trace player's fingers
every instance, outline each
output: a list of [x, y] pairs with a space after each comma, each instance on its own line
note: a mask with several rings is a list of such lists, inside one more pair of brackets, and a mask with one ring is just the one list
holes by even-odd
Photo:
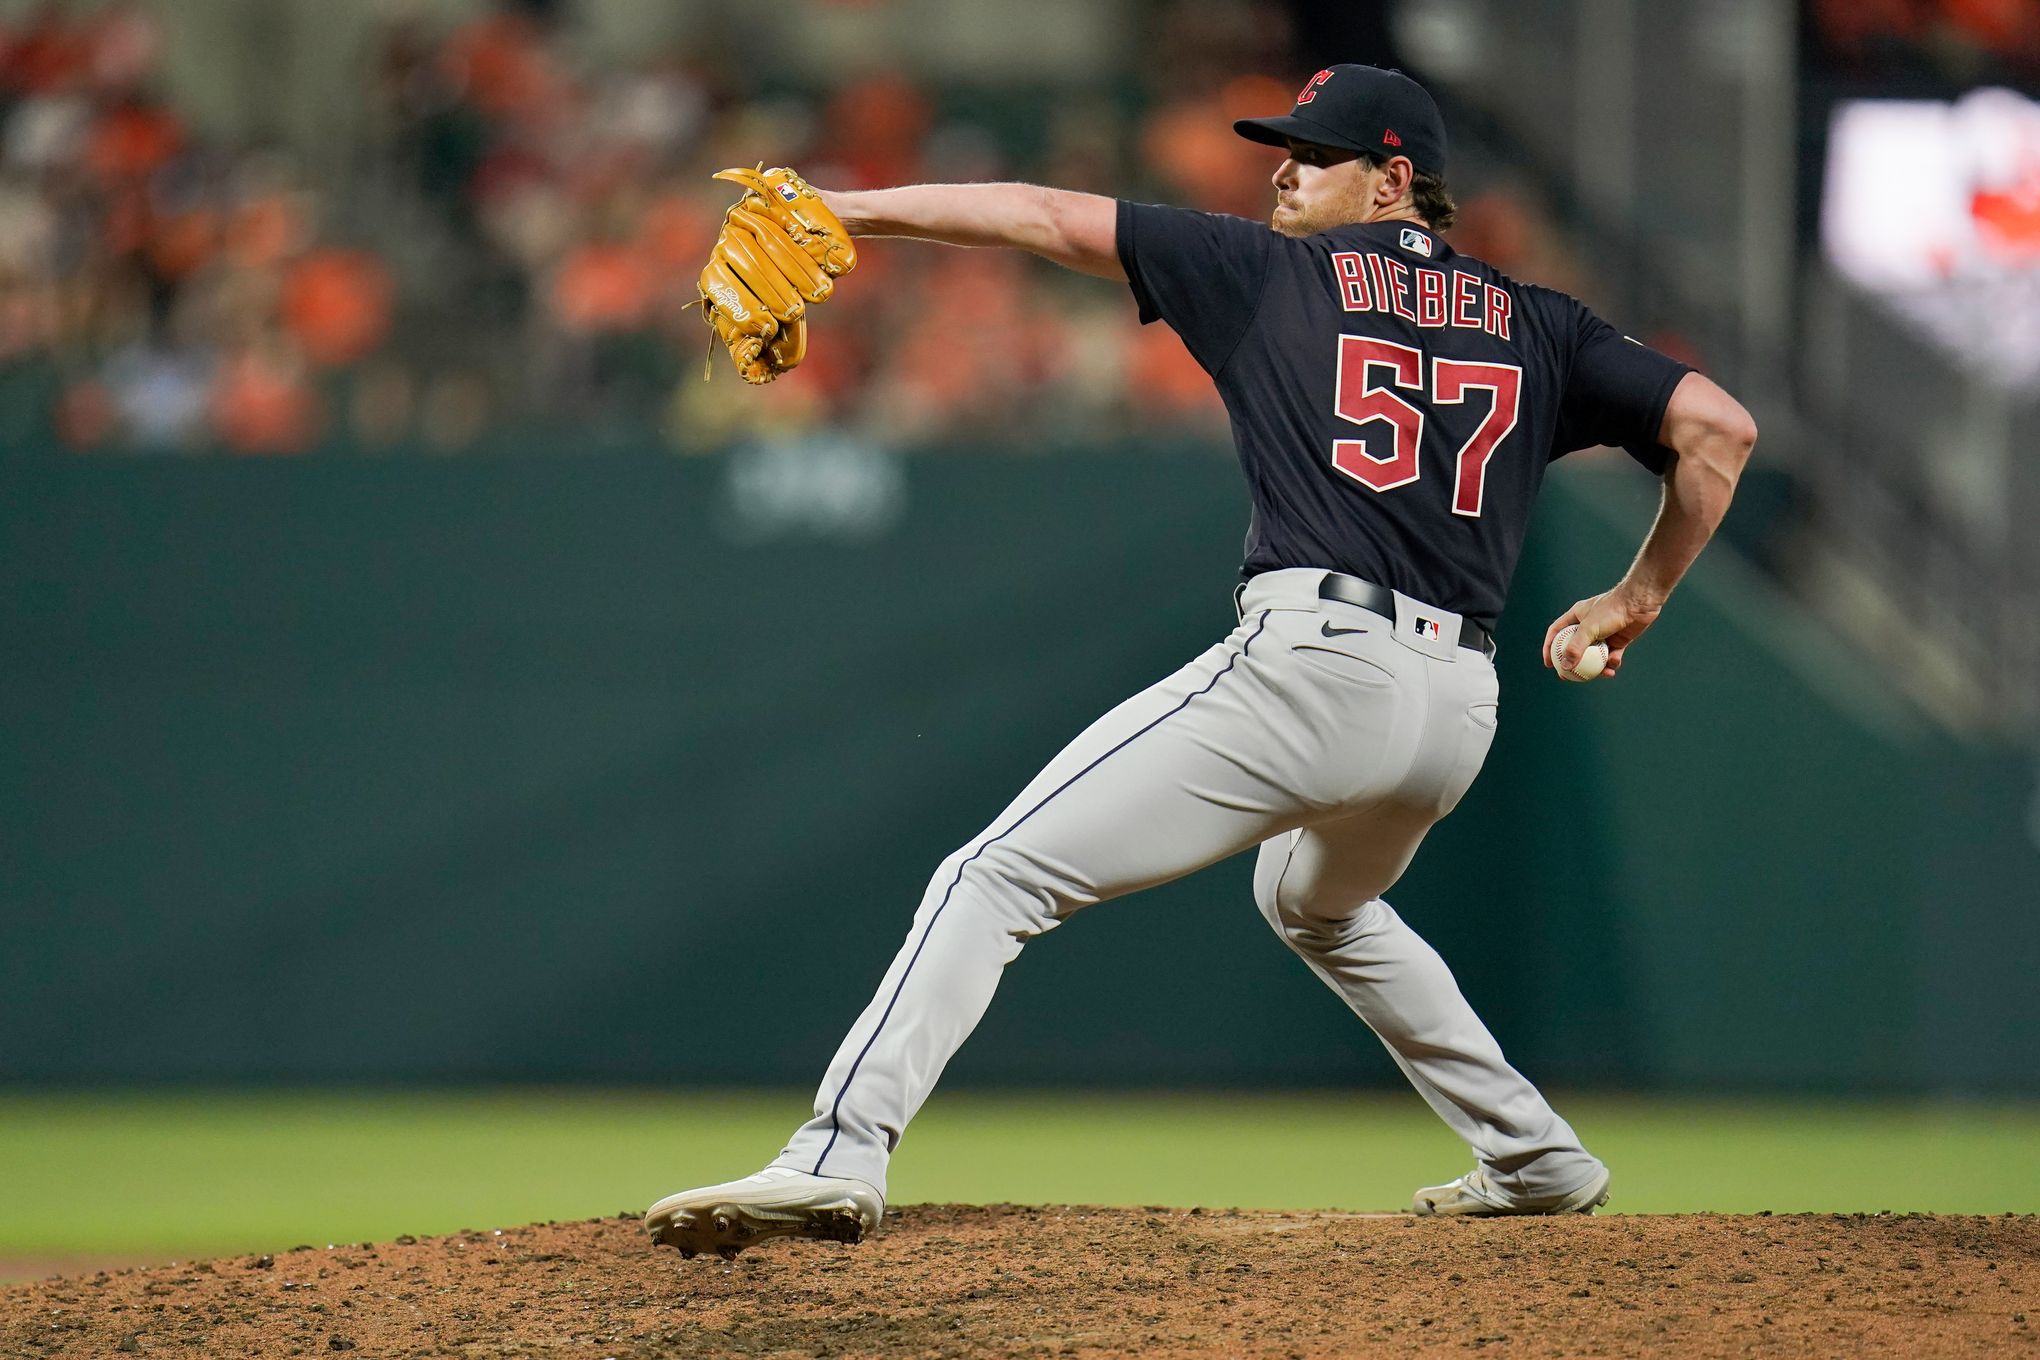
[[1558, 634], [1565, 628], [1578, 622], [1578, 610], [1581, 606], [1577, 604], [1552, 622], [1545, 635], [1541, 654], [1542, 664], [1547, 668], [1552, 667], [1552, 655]]
[[1606, 594], [1575, 606], [1581, 622], [1566, 648], [1572, 654], [1569, 664], [1575, 664], [1594, 643], [1604, 643], [1612, 649], [1628, 641], [1625, 631], [1630, 623], [1626, 612]]
[[1556, 636], [1568, 628], [1572, 630], [1561, 649], [1565, 668], [1569, 670], [1575, 668], [1588, 647], [1602, 635], [1591, 627], [1594, 600], [1583, 600], [1578, 602], [1562, 616], [1546, 646], [1546, 655], [1548, 663]]

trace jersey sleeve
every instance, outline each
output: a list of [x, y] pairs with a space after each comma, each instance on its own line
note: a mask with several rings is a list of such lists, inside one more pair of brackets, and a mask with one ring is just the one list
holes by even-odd
[[1208, 373], [1218, 375], [1250, 327], [1266, 286], [1276, 234], [1268, 226], [1234, 216], [1122, 201], [1117, 206], [1116, 249], [1135, 298], [1142, 325], [1161, 319], [1180, 335], [1191, 354]]
[[1584, 306], [1578, 306], [1573, 350], [1551, 457], [1555, 458], [1579, 449], [1607, 445], [1621, 448], [1654, 473], [1663, 474], [1671, 455], [1657, 439], [1671, 395], [1689, 366], [1624, 336]]

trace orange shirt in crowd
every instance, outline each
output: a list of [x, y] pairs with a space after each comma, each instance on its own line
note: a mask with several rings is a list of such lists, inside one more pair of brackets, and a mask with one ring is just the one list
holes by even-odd
[[902, 76], [888, 75], [851, 83], [833, 98], [823, 122], [829, 133], [827, 160], [849, 167], [859, 184], [868, 187], [911, 183], [919, 178], [920, 149], [934, 117], [929, 99]]
[[150, 227], [146, 247], [153, 271], [161, 278], [174, 281], [186, 279], [195, 274], [217, 254], [220, 231], [219, 216], [208, 208], [195, 208], [155, 220]]
[[1145, 158], [1201, 208], [1255, 218], [1267, 216], [1273, 193], [1270, 181], [1282, 154], [1241, 138], [1232, 132], [1233, 120], [1288, 103], [1294, 93], [1267, 77], [1247, 76], [1229, 82], [1215, 93], [1166, 105], [1150, 115], [1141, 133]]
[[1174, 332], [1165, 326], [1139, 326], [1130, 344], [1127, 366], [1128, 395], [1134, 408], [1144, 415], [1163, 418], [1207, 414], [1223, 410], [1215, 386]]
[[234, 208], [225, 228], [225, 248], [236, 264], [250, 268], [265, 268], [278, 264], [302, 246], [309, 235], [309, 225], [304, 203], [298, 195], [287, 191], [272, 191], [251, 198]]
[[2040, 60], [2040, 8], [2030, 0], [1813, 0], [1813, 15], [1829, 42], [1848, 51], [1860, 51], [1875, 39], [1890, 38], [1912, 44], [1928, 41], [1938, 26], [1960, 38], [2001, 55], [2032, 61]]
[[557, 79], [542, 31], [535, 22], [521, 15], [498, 14], [469, 23], [453, 35], [443, 50], [440, 67], [457, 90], [490, 118], [504, 122], [542, 122], [557, 111], [560, 101], [568, 94], [563, 81]]
[[315, 249], [291, 264], [284, 277], [281, 299], [282, 320], [313, 364], [337, 366], [353, 363], [373, 350], [388, 332], [394, 295], [394, 279], [381, 261], [366, 252], [334, 248]]
[[637, 247], [647, 260], [661, 271], [682, 273], [690, 282], [699, 272], [715, 240], [720, 224], [702, 201], [681, 191], [669, 190], [654, 198], [644, 211], [637, 228]]
[[139, 102], [128, 102], [106, 109], [94, 123], [88, 136], [85, 152], [86, 164], [102, 182], [142, 179], [150, 175], [181, 150], [186, 140], [182, 123], [167, 109]]
[[0, 77], [8, 87], [32, 94], [50, 93], [71, 85], [85, 68], [89, 53], [84, 33], [67, 21], [60, 11], [51, 5], [5, 49], [4, 60], [0, 60]]
[[568, 329], [585, 333], [630, 330], [644, 318], [654, 275], [639, 252], [626, 244], [598, 241], [581, 244], [566, 257], [554, 275], [550, 299], [555, 314]]
[[290, 454], [308, 450], [319, 434], [318, 400], [305, 381], [302, 363], [273, 346], [262, 346], [234, 355], [221, 364], [213, 389], [211, 407], [213, 423], [223, 443], [233, 452], [248, 454]]

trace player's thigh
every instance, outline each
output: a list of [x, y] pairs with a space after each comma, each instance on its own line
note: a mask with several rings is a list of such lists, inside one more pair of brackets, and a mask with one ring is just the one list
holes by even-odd
[[1103, 716], [1056, 756], [984, 832], [950, 859], [956, 867], [1018, 879], [1065, 909], [1165, 882], [1238, 852], [1310, 814], [1288, 785], [1267, 729], [1273, 702], [1253, 668], [1239, 664], [1238, 647], [1215, 648], [1179, 672]]

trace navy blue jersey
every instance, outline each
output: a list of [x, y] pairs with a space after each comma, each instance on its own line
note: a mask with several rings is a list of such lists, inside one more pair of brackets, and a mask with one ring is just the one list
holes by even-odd
[[1120, 202], [1116, 245], [1144, 323], [1165, 320], [1218, 384], [1253, 503], [1242, 574], [1292, 567], [1327, 568], [1355, 575], [1492, 626], [1501, 610], [1546, 465], [1569, 451], [1606, 444], [1622, 447], [1656, 473], [1670, 456], [1656, 441], [1666, 406], [1686, 366], [1628, 339], [1565, 293], [1516, 282], [1412, 222], [1347, 225], [1295, 240], [1244, 218]]

